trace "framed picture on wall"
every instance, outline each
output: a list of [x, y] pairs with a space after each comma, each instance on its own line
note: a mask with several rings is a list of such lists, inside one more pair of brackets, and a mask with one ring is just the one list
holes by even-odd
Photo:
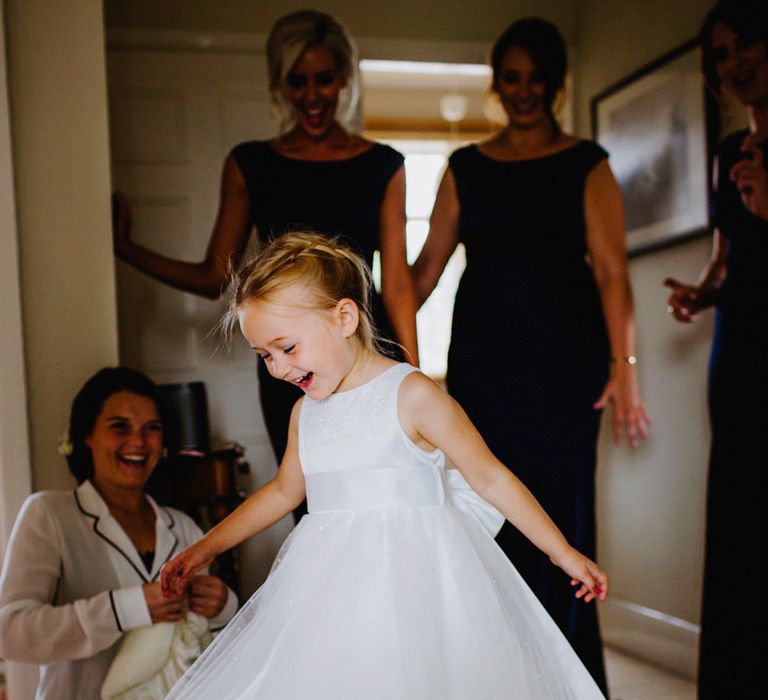
[[639, 69], [594, 97], [591, 102], [593, 136], [609, 152], [611, 166], [621, 187], [625, 200], [628, 248], [631, 255], [662, 247], [707, 233], [711, 142], [716, 126], [710, 123], [717, 110], [706, 93], [700, 70], [696, 40], [691, 40]]

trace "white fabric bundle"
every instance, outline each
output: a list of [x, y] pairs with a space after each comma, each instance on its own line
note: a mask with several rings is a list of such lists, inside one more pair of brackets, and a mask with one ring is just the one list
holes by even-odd
[[101, 700], [162, 700], [170, 689], [202, 652], [212, 639], [206, 618], [186, 610], [184, 618], [176, 623], [164, 622], [126, 632], [121, 646], [111, 665], [101, 690]]

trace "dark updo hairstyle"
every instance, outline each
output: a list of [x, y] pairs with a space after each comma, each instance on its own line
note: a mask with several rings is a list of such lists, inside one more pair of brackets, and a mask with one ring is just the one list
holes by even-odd
[[[156, 384], [146, 376], [130, 368], [120, 366], [104, 368], [88, 379], [74, 398], [71, 408], [69, 427], [69, 437], [72, 447], [71, 453], [66, 457], [71, 472], [79, 484], [94, 476], [94, 467], [91, 448], [84, 442], [93, 431], [97, 419], [107, 399], [113, 394], [124, 391], [150, 398], [155, 404], [163, 424], [167, 425], [164, 401]], [[164, 430], [163, 437], [165, 445], [166, 434]]]
[[530, 56], [537, 72], [546, 86], [545, 100], [545, 109], [554, 128], [559, 132], [559, 126], [555, 118], [553, 105], [558, 94], [564, 86], [568, 67], [566, 46], [561, 34], [555, 25], [548, 21], [535, 17], [528, 17], [517, 21], [510, 25], [496, 41], [491, 51], [490, 61], [493, 73], [493, 88], [496, 92], [500, 78], [501, 64], [508, 50], [513, 47], [523, 48]]
[[720, 23], [726, 25], [738, 35], [743, 44], [748, 45], [758, 42], [764, 42], [768, 47], [768, 2], [764, 0], [721, 0], [707, 14], [701, 26], [699, 37], [701, 48], [701, 66], [703, 74], [708, 85], [715, 92], [719, 91], [720, 83], [716, 68], [716, 57], [712, 49], [711, 42], [714, 25]]

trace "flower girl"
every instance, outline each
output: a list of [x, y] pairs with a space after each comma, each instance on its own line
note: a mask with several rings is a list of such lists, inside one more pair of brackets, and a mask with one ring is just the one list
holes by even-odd
[[[367, 700], [597, 700], [603, 696], [569, 645], [494, 540], [482, 508], [467, 507], [466, 491], [492, 504], [571, 577], [576, 596], [587, 602], [605, 599], [608, 579], [596, 564], [572, 548], [527, 489], [491, 453], [458, 404], [417, 369], [379, 353], [367, 305], [370, 287], [368, 270], [355, 253], [340, 242], [305, 232], [280, 236], [237, 276], [229, 315], [274, 376], [303, 388], [304, 395], [293, 408], [287, 449], [277, 475], [198, 542], [177, 555], [162, 568], [162, 587], [169, 594], [182, 592], [191, 577], [218, 554], [278, 521], [306, 496], [309, 510], [282, 547], [268, 579], [176, 686], [167, 698]], [[487, 366], [489, 383], [504, 371], [503, 360], [493, 357], [493, 331], [489, 328]], [[444, 466], [447, 455], [475, 492], [450, 487], [462, 477]]]

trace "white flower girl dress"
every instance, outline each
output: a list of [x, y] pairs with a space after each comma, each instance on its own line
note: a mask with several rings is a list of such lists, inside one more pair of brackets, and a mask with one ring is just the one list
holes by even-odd
[[573, 650], [488, 532], [470, 510], [452, 500], [441, 451], [426, 453], [411, 442], [398, 421], [397, 400], [400, 383], [415, 368], [399, 363], [360, 387], [316, 401], [304, 396], [299, 423], [299, 455], [305, 477], [309, 511], [286, 541], [267, 580], [172, 690], [168, 699], [243, 700], [596, 700], [604, 698]]

